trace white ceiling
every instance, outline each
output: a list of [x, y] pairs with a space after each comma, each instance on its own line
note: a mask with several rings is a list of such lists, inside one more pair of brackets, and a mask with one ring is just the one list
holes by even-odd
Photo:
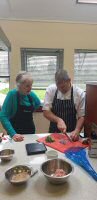
[[76, 0], [0, 0], [0, 19], [4, 19], [21, 20], [36, 20], [40, 21], [40, 20], [59, 21], [73, 22], [88, 23], [96, 23], [97, 25], [97, 4], [93, 5], [85, 4], [86, 5], [80, 4], [76, 4]]

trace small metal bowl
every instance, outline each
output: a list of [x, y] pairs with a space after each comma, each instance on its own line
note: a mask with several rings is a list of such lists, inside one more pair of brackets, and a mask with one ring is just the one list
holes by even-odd
[[[71, 175], [74, 169], [74, 168], [71, 164], [66, 161], [62, 159], [51, 159], [53, 160], [49, 160], [43, 163], [42, 162], [41, 169], [41, 170], [43, 174], [47, 179], [48, 181], [54, 184], [61, 184], [67, 181], [67, 180]], [[67, 174], [59, 177], [56, 177], [55, 174], [57, 169], [59, 169], [59, 170], [61, 169]]]
[[2, 161], [9, 161], [13, 158], [14, 152], [14, 150], [12, 149], [3, 149], [5, 150], [1, 150], [0, 153], [0, 157]]
[[5, 176], [9, 182], [15, 185], [19, 185], [27, 182], [32, 175], [33, 177], [33, 174], [32, 169], [27, 166], [23, 165], [18, 165], [16, 166], [15, 166], [9, 169], [5, 172]]

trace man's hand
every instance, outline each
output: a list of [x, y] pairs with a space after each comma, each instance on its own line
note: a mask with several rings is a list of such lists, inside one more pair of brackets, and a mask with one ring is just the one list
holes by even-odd
[[79, 140], [79, 133], [75, 130], [70, 133], [70, 138], [73, 140], [71, 141], [75, 141], [74, 142]]
[[57, 123], [57, 128], [63, 133], [65, 133], [67, 128], [65, 122], [61, 119], [59, 119]]
[[15, 134], [12, 138], [14, 141], [19, 142], [24, 140], [24, 136], [23, 136], [20, 134]]

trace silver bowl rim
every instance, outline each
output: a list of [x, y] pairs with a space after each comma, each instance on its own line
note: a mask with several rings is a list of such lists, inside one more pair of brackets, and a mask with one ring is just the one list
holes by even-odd
[[[41, 171], [44, 175], [45, 176], [49, 178], [56, 179], [62, 179], [71, 175], [74, 171], [74, 167], [71, 163], [64, 159], [58, 158], [54, 158], [56, 159], [50, 159], [42, 163], [40, 167]], [[70, 165], [72, 169], [71, 172], [64, 176], [60, 177], [56, 177], [49, 175], [47, 175], [47, 174], [43, 172], [42, 168], [43, 164], [47, 163], [48, 162], [53, 160], [60, 160], [64, 161]]]
[[27, 165], [19, 164], [12, 166], [8, 168], [5, 172], [5, 173], [8, 172], [8, 171], [13, 169], [17, 167], [26, 167], [31, 171], [32, 168]]

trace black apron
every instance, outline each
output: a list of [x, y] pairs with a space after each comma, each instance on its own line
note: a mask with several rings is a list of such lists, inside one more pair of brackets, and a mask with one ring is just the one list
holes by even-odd
[[35, 126], [33, 120], [33, 112], [34, 110], [32, 98], [31, 99], [30, 95], [27, 95], [31, 104], [30, 106], [21, 105], [20, 102], [20, 95], [18, 91], [17, 93], [17, 111], [15, 115], [13, 115], [15, 116], [11, 118], [10, 121], [17, 134], [34, 134], [35, 132]]
[[[67, 127], [67, 132], [70, 132], [74, 130], [76, 126], [76, 120], [77, 122], [76, 115], [76, 111], [73, 98], [73, 88], [72, 86], [71, 93], [71, 99], [69, 100], [63, 100], [57, 99], [57, 96], [58, 90], [56, 90], [54, 98], [52, 105], [52, 110], [51, 110], [53, 113], [64, 121]], [[59, 133], [61, 132], [57, 127], [57, 123], [53, 122], [50, 122], [49, 132], [52, 133], [57, 132], [55, 133]]]

